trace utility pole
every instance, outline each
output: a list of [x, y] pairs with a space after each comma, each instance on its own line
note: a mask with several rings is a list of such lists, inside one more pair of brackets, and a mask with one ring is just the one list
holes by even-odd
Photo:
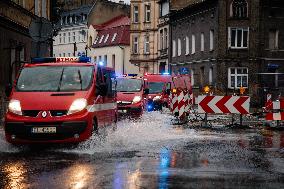
[[77, 49], [76, 42], [74, 42], [73, 46], [74, 45], [73, 51], [73, 55], [75, 58]]

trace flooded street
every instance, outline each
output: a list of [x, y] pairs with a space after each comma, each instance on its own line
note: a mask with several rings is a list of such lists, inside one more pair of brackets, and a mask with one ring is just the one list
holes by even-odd
[[172, 118], [167, 114], [162, 114], [158, 112], [146, 113], [140, 120], [123, 120], [119, 121], [117, 130], [104, 137], [95, 136], [91, 139], [77, 146], [69, 147], [50, 146], [46, 147], [14, 147], [5, 142], [2, 128], [0, 140], [0, 188], [70, 188], [74, 189], [87, 188], [112, 188], [116, 189], [123, 188], [135, 189], [142, 188], [257, 188], [284, 188], [284, 132], [258, 129], [235, 130], [222, 128], [214, 129], [191, 128], [190, 126], [177, 126], [172, 124]]

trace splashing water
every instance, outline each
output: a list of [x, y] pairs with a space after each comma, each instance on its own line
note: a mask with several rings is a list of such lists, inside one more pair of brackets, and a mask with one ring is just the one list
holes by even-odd
[[149, 113], [145, 113], [140, 119], [136, 120], [126, 119], [121, 121], [117, 123], [117, 130], [114, 132], [108, 132], [108, 135], [104, 139], [97, 137], [99, 136], [94, 136], [89, 140], [81, 144], [75, 149], [69, 150], [69, 152], [82, 153], [93, 154], [97, 152], [119, 152], [135, 150], [153, 150], [161, 147], [167, 145], [170, 141], [179, 139], [180, 142], [193, 136], [194, 136], [194, 130], [181, 130], [173, 128], [171, 122], [172, 117], [167, 114], [163, 114], [159, 112], [151, 112]]

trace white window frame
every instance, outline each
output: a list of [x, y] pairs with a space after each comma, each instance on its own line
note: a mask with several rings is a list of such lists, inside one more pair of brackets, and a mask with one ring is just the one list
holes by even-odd
[[181, 40], [182, 39], [178, 38], [178, 50], [177, 55], [180, 56], [181, 56]]
[[[248, 68], [246, 67], [229, 67], [228, 70], [228, 88], [231, 89], [239, 89], [240, 87], [247, 88], [248, 88], [249, 83], [248, 82]], [[246, 80], [247, 86], [243, 86], [243, 80], [245, 76], [246, 78]], [[238, 74], [238, 70], [242, 70], [246, 70], [246, 74], [245, 72], [244, 74], [243, 71], [240, 71], [243, 73], [239, 73]], [[238, 86], [238, 79], [241, 79], [241, 86]], [[232, 87], [232, 82], [233, 82], [231, 77], [234, 77], [234, 83]], [[232, 73], [232, 70], [234, 70], [234, 73]]]
[[[133, 8], [133, 23], [138, 23], [139, 21], [139, 6], [138, 5], [134, 5]], [[136, 9], [137, 7], [137, 11]]]
[[185, 55], [189, 55], [190, 53], [189, 43], [190, 41], [189, 42], [189, 38], [190, 37], [186, 36], [186, 51]]
[[144, 45], [144, 54], [150, 54], [150, 36], [148, 35], [145, 36]]
[[151, 5], [149, 4], [145, 4], [145, 22], [151, 22]]
[[[248, 49], [249, 47], [249, 27], [245, 28], [237, 27], [229, 27], [228, 30], [228, 47], [232, 49]], [[237, 31], [236, 32], [235, 37], [235, 46], [232, 46], [232, 37], [231, 35], [233, 30]], [[242, 33], [241, 42], [241, 46], [238, 46], [238, 31], [241, 31]], [[247, 31], [247, 45], [245, 48], [244, 43], [244, 31]]]
[[204, 42], [205, 44], [204, 37], [204, 33], [201, 33], [200, 38], [201, 45], [200, 48], [201, 52], [205, 51], [204, 50]]
[[174, 39], [172, 42], [172, 57], [176, 57], [176, 42]]
[[196, 50], [196, 43], [195, 38], [196, 40], [194, 33], [192, 36], [192, 49], [191, 54], [195, 54]]
[[193, 87], [195, 83], [194, 76], [194, 70], [192, 68], [191, 73], [191, 84]]
[[214, 30], [210, 30], [210, 32], [209, 36], [210, 34], [209, 39], [210, 41], [209, 46], [210, 44], [209, 48], [211, 52], [212, 51], [214, 50]]

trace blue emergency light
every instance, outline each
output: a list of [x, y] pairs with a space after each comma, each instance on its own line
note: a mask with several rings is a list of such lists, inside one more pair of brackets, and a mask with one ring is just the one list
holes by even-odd
[[44, 63], [61, 62], [77, 62], [86, 63], [91, 62], [91, 57], [82, 56], [80, 57], [42, 57], [32, 58], [32, 63]]
[[99, 62], [99, 66], [104, 66], [104, 64], [101, 60], [101, 62]]
[[170, 75], [170, 73], [166, 72], [164, 72], [163, 75]]

